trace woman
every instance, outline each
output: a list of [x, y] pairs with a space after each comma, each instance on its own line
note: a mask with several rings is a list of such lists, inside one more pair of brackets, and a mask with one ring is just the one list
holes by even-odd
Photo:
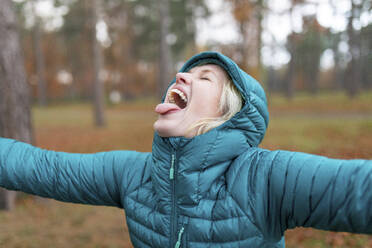
[[65, 201], [89, 204], [116, 206], [124, 209], [132, 243], [136, 247], [261, 247], [284, 247], [284, 231], [297, 226], [312, 227], [327, 230], [363, 233], [372, 233], [372, 161], [362, 160], [338, 160], [296, 152], [263, 150], [257, 147], [263, 138], [268, 124], [268, 114], [265, 94], [259, 83], [240, 69], [232, 60], [217, 52], [204, 52], [191, 58], [183, 67], [172, 82], [161, 104], [156, 107], [159, 118], [154, 125], [155, 132], [152, 153], [142, 153], [131, 151], [119, 151], [91, 154], [72, 154], [42, 150], [23, 143], [8, 139], [0, 139], [0, 186]]

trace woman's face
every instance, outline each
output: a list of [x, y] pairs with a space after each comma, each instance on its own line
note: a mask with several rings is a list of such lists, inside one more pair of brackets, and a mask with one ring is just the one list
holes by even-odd
[[155, 110], [159, 115], [158, 119], [154, 124], [154, 128], [161, 137], [173, 137], [177, 136], [192, 137], [196, 135], [196, 130], [190, 130], [191, 125], [204, 118], [212, 118], [222, 116], [218, 109], [220, 96], [221, 96], [222, 87], [226, 80], [226, 75], [223, 69], [217, 65], [207, 64], [208, 65], [199, 66], [192, 68], [189, 72], [181, 73], [177, 73], [176, 78], [176, 82], [169, 88], [164, 102], [156, 106]]

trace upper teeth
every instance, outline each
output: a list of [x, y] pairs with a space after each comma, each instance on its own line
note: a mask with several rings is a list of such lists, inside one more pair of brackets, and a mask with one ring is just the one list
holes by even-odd
[[172, 92], [178, 94], [182, 100], [186, 103], [188, 102], [187, 98], [183, 92], [177, 89], [173, 89], [169, 92], [168, 96], [170, 104], [171, 103], [175, 103], [175, 101], [173, 95], [171, 94]]

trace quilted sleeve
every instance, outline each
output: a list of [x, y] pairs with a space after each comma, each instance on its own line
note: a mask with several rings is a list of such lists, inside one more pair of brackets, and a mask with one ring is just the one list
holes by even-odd
[[252, 180], [250, 189], [255, 199], [257, 209], [261, 209], [257, 215], [261, 228], [278, 238], [282, 236], [285, 230], [300, 226], [335, 231], [342, 231], [358, 233], [372, 233], [372, 160], [340, 160], [296, 152], [259, 150], [253, 157], [250, 177]]
[[145, 167], [148, 154], [131, 151], [120, 151], [104, 152], [92, 154], [78, 154], [50, 151], [34, 147], [28, 144], [20, 142], [10, 139], [0, 138], [0, 187], [24, 192], [67, 202], [122, 207], [122, 200], [127, 191], [134, 187], [138, 186], [141, 174]]

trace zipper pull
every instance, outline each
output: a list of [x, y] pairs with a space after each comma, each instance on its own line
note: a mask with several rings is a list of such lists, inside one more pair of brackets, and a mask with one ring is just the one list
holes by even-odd
[[174, 166], [175, 158], [174, 154], [172, 154], [171, 161], [171, 165], [169, 177], [171, 181], [172, 180], [174, 179]]
[[180, 248], [181, 244], [181, 239], [184, 231], [184, 227], [183, 226], [180, 230], [178, 235], [178, 239], [175, 245], [175, 248]]

